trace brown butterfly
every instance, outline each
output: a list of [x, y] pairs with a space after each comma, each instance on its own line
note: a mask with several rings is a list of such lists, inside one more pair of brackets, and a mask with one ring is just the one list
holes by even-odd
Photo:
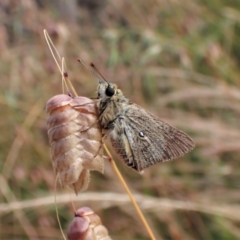
[[132, 102], [127, 98], [123, 94], [116, 84], [108, 82], [99, 72], [92, 62], [88, 68], [80, 59], [79, 61], [100, 80], [97, 90], [98, 96], [98, 110], [99, 120], [104, 136], [109, 136], [112, 146], [128, 166], [138, 171], [140, 171], [148, 167], [157, 163], [177, 158], [188, 152], [194, 148], [194, 142], [187, 134], [173, 127], [147, 111], [138, 105]]

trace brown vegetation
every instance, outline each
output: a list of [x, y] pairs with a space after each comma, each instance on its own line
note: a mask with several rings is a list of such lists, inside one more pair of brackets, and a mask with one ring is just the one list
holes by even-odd
[[[69, 76], [80, 96], [94, 97], [98, 81], [76, 61], [80, 56], [85, 62], [92, 61], [96, 64], [106, 78], [119, 85], [127, 97], [173, 125], [187, 132], [196, 142], [196, 149], [180, 159], [147, 169], [143, 176], [125, 166], [121, 161], [116, 162], [120, 168], [136, 197], [158, 239], [184, 240], [201, 239], [219, 240], [240, 238], [240, 181], [240, 73], [239, 69], [240, 59], [240, 4], [236, 1], [149, 1], [76, 1], [32, 1], [0, 0], [0, 60], [1, 90], [0, 101], [1, 105], [0, 166], [1, 171], [0, 180], [0, 239], [62, 239], [55, 213], [53, 193], [55, 180], [51, 163], [50, 152], [47, 134], [45, 104], [53, 96], [62, 93], [61, 77], [49, 51], [43, 35], [43, 29], [47, 29], [61, 55], [65, 57]], [[104, 175], [93, 171], [88, 191], [73, 198], [76, 208], [87, 206], [91, 208], [98, 214], [113, 240], [132, 239], [149, 239], [126, 195], [108, 163], [106, 161]], [[57, 192], [64, 191], [57, 198], [60, 220], [65, 230], [74, 216], [67, 190], [58, 187]]]

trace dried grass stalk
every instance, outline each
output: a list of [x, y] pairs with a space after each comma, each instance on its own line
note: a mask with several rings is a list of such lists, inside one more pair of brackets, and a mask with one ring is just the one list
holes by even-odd
[[96, 105], [91, 101], [93, 100], [83, 97], [74, 97], [74, 98], [64, 94], [60, 94], [55, 96], [48, 101], [46, 106], [46, 110], [49, 115], [47, 122], [49, 140], [51, 147], [51, 152], [53, 167], [56, 174], [58, 174], [60, 183], [63, 187], [67, 185], [75, 191], [75, 192], [87, 190], [90, 179], [90, 170], [95, 170], [103, 172], [104, 164], [100, 149], [101, 149], [101, 141], [102, 137], [99, 124], [97, 120], [97, 112]]
[[101, 220], [98, 215], [93, 212], [90, 208], [86, 207], [82, 207], [76, 211], [75, 216], [69, 227], [67, 235], [68, 239], [69, 240], [111, 240], [107, 230], [102, 224]]

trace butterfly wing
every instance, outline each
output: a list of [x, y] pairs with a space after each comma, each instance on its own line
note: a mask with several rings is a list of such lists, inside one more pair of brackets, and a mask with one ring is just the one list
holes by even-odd
[[177, 158], [192, 150], [194, 146], [193, 140], [185, 133], [171, 126], [134, 103], [128, 106], [121, 115], [121, 116], [116, 119], [115, 126], [110, 135], [112, 145], [116, 151], [123, 159], [128, 166], [133, 168], [138, 171], [140, 171], [148, 167], [157, 163]]

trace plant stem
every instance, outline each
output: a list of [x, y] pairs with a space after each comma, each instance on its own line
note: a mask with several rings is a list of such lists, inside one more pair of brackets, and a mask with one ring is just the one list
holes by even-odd
[[110, 162], [113, 168], [119, 179], [126, 191], [129, 196], [130, 199], [141, 220], [148, 233], [152, 240], [156, 240], [155, 236], [154, 236], [152, 231], [145, 218], [142, 212], [137, 203], [130, 190], [128, 187], [128, 186], [121, 174], [117, 167], [113, 158], [110, 152], [104, 143], [103, 147], [107, 154], [110, 158]]

